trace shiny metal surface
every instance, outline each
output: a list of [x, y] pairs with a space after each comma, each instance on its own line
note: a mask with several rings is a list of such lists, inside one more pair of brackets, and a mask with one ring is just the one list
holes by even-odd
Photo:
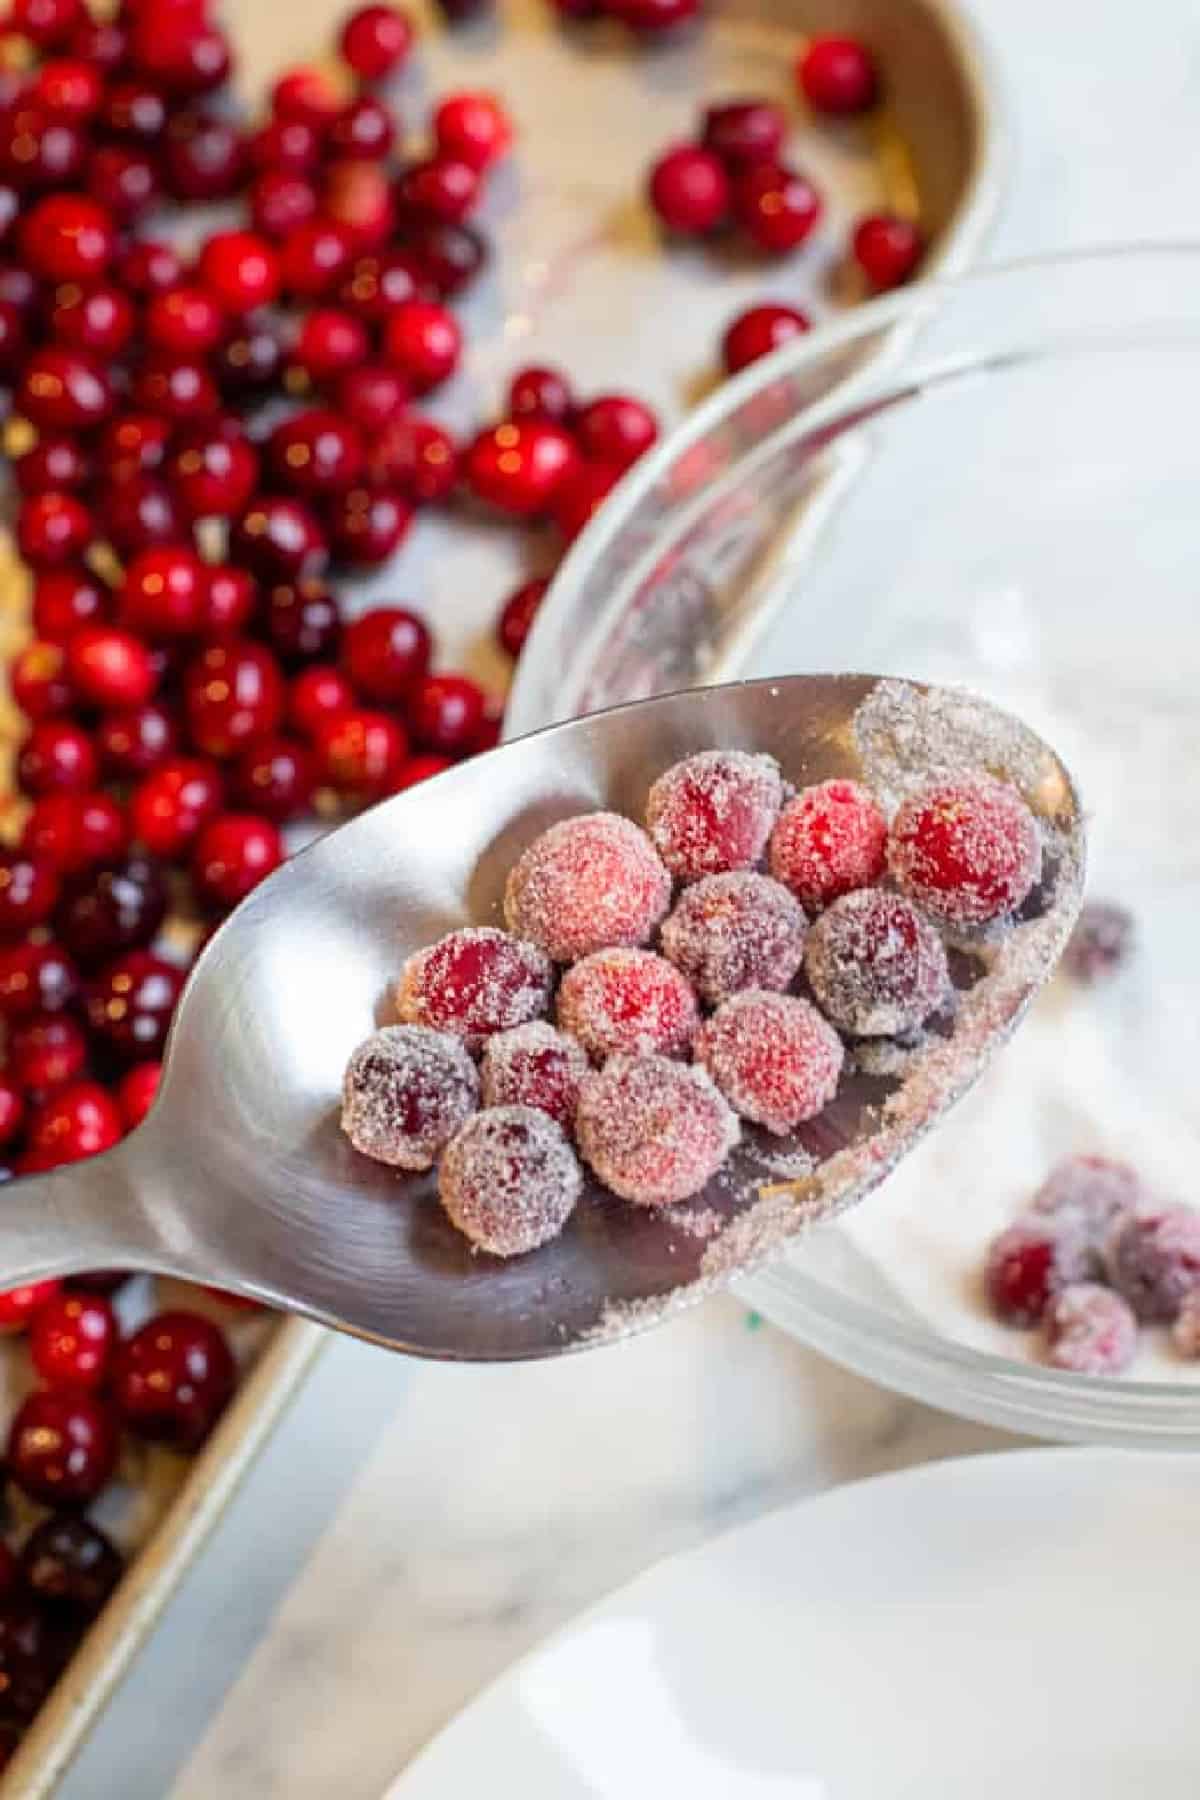
[[[602, 806], [639, 816], [649, 780], [674, 760], [702, 747], [739, 746], [771, 752], [793, 782], [862, 773], [851, 725], [875, 678], [800, 676], [697, 690], [583, 718], [498, 748], [363, 814], [286, 864], [236, 910], [197, 963], [177, 1013], [158, 1101], [142, 1127], [106, 1156], [7, 1187], [0, 1284], [111, 1263], [211, 1282], [420, 1355], [483, 1360], [551, 1355], [573, 1346], [608, 1319], [608, 1335], [621, 1335], [663, 1310], [655, 1302], [699, 1296], [766, 1253], [751, 1232], [737, 1262], [714, 1275], [705, 1237], [680, 1217], [626, 1206], [590, 1189], [560, 1240], [511, 1263], [474, 1255], [437, 1206], [432, 1177], [407, 1178], [356, 1155], [338, 1130], [341, 1075], [353, 1047], [389, 1016], [389, 990], [406, 955], [459, 923], [496, 920], [506, 872], [525, 845], [554, 819]], [[795, 1144], [822, 1162], [847, 1146], [871, 1143], [866, 1172], [836, 1195], [840, 1208], [873, 1186], [931, 1120], [934, 1108], [910, 1128], [881, 1130], [879, 1107], [897, 1081], [857, 1074]], [[1078, 900], [1079, 867], [1068, 881], [1047, 879], [1036, 906], [1062, 923], [1044, 958], [973, 1051], [964, 1085], [1002, 1039], [1054, 958]], [[765, 1162], [747, 1146], [700, 1200], [723, 1221], [737, 1219], [763, 1189]], [[1075, 790], [1052, 752], [1029, 735], [1069, 839], [1082, 833]], [[613, 1324], [610, 1308], [636, 1304]]]

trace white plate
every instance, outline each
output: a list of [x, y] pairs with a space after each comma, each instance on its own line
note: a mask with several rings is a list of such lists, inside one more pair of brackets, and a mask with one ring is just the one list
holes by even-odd
[[934, 1464], [843, 1488], [755, 1523], [653, 1569], [526, 1658], [472, 1705], [401, 1775], [386, 1800], [457, 1800], [483, 1790], [527, 1800], [971, 1800], [1193, 1800], [1200, 1789], [1200, 1711], [1195, 1702], [1196, 1619], [1200, 1590], [1200, 1461], [1106, 1451], [1040, 1450]]

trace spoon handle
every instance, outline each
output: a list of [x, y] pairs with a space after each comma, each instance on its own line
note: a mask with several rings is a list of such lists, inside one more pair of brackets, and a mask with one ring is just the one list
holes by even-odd
[[137, 1230], [139, 1214], [120, 1147], [105, 1156], [6, 1184], [0, 1191], [0, 1288], [7, 1289], [37, 1280], [108, 1266], [146, 1267], [145, 1233]]

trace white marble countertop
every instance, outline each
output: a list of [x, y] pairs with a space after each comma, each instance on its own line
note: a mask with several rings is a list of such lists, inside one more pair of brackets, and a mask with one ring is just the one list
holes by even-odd
[[[60, 1791], [63, 1800], [375, 1800], [412, 1753], [494, 1674], [558, 1623], [659, 1557], [795, 1496], [924, 1458], [1004, 1446], [1011, 1439], [934, 1414], [837, 1370], [725, 1299], [646, 1339], [556, 1364], [490, 1370], [411, 1364], [346, 1340], [333, 1343]], [[1200, 148], [1200, 12], [1192, 0], [1163, 0], [1143, 15], [1114, 0], [966, 0], [992, 47], [1012, 130], [1012, 167], [991, 253], [999, 258], [1071, 246], [1176, 238], [1195, 232], [1194, 173]]]

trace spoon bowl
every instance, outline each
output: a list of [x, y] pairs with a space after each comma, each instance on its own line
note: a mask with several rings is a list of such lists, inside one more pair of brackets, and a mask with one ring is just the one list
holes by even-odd
[[[1083, 825], [1075, 787], [1053, 751], [1017, 720], [970, 696], [863, 676], [799, 676], [675, 694], [579, 719], [500, 747], [370, 810], [291, 859], [237, 908], [197, 961], [176, 1014], [156, 1104], [138, 1130], [105, 1156], [7, 1186], [0, 1285], [112, 1263], [212, 1283], [414, 1354], [471, 1361], [539, 1357], [642, 1328], [763, 1262], [799, 1232], [864, 1196], [975, 1078], [1053, 966], [1076, 915], [1083, 881]], [[943, 1035], [887, 1058], [850, 1059], [836, 1102], [787, 1140], [748, 1131], [728, 1165], [694, 1202], [658, 1211], [621, 1204], [591, 1182], [562, 1236], [530, 1255], [505, 1261], [474, 1253], [437, 1205], [435, 1176], [405, 1176], [356, 1154], [338, 1128], [342, 1075], [355, 1045], [392, 1017], [391, 989], [407, 955], [461, 924], [497, 922], [506, 874], [527, 843], [558, 818], [603, 807], [640, 817], [650, 781], [679, 757], [717, 746], [769, 752], [795, 785], [837, 776], [866, 779], [886, 796], [949, 768], [985, 767], [1016, 782], [1042, 821], [1048, 848], [1043, 880], [1002, 942], [953, 958], [960, 1001]]]

